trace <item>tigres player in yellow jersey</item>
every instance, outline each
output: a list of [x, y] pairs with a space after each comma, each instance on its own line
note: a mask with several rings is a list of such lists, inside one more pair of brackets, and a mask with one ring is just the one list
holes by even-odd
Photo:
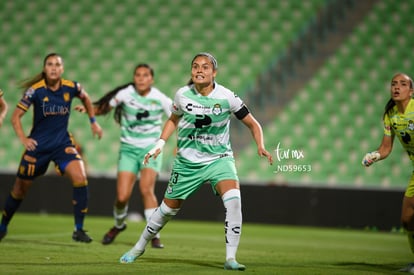
[[3, 92], [0, 88], [0, 127], [1, 127], [3, 123], [8, 110], [8, 106], [3, 96]]
[[[384, 135], [381, 144], [377, 150], [366, 154], [362, 160], [362, 164], [368, 167], [375, 162], [386, 158], [391, 153], [395, 136], [397, 137], [404, 148], [407, 152], [414, 165], [414, 116], [413, 81], [407, 74], [399, 73], [392, 77], [390, 93], [391, 97], [386, 105], [384, 115]], [[402, 208], [401, 221], [404, 228], [407, 231], [409, 243], [412, 251], [414, 254], [414, 171], [404, 195]], [[414, 262], [399, 270], [407, 272], [414, 273]]]

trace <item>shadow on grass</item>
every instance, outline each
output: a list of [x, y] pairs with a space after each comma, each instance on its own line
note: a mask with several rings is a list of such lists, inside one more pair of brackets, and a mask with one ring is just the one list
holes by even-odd
[[[183, 264], [199, 266], [204, 267], [218, 268], [223, 268], [224, 262], [218, 262], [220, 261], [212, 262], [207, 262], [200, 259], [177, 258], [167, 257], [169, 258], [161, 258], [152, 256], [148, 256], [148, 257], [144, 254], [143, 256], [139, 258], [136, 262], [154, 263], [159, 264], [172, 264], [170, 263], [179, 264]], [[121, 245], [126, 247], [129, 249], [133, 247], [134, 243], [127, 242], [125, 241], [119, 241], [116, 245]], [[148, 251], [153, 249], [156, 250], [160, 250], [162, 251], [164, 249], [152, 248], [150, 244], [149, 244], [147, 249], [145, 250]], [[127, 251], [126, 249], [125, 252]]]
[[219, 268], [223, 268], [224, 262], [219, 262], [217, 261], [213, 262], [209, 262], [203, 261], [199, 259], [190, 259], [184, 258], [186, 259], [172, 258], [166, 258], [153, 257], [149, 258], [143, 258], [138, 260], [142, 262], [152, 263], [156, 263], [160, 265], [165, 264], [170, 264], [172, 263], [181, 265], [182, 264], [193, 265], [202, 267]]
[[388, 272], [396, 272], [403, 267], [404, 267], [404, 263], [403, 265], [393, 264], [377, 264], [362, 262], [340, 262], [332, 265], [348, 267], [357, 270], [364, 270]]
[[[201, 267], [214, 268], [218, 268], [222, 269], [224, 263], [218, 262], [206, 262], [201, 260], [193, 259], [164, 258], [142, 258], [133, 263], [127, 264], [122, 264], [118, 262], [119, 266], [128, 266], [139, 265], [139, 263], [144, 263], [157, 264], [157, 266], [161, 266], [165, 264], [170, 266], [171, 264], [184, 265], [192, 265]], [[75, 262], [71, 263], [59, 261], [60, 262], [47, 261], [41, 263], [37, 262], [14, 262], [0, 263], [0, 267], [15, 266], [23, 267], [38, 266], [74, 266], [78, 267], [80, 266], [84, 266], [88, 267], [92, 265], [98, 265], [102, 266], [106, 265], [109, 266], [113, 266], [117, 262], [104, 262], [100, 261], [86, 262]]]
[[7, 241], [13, 241], [11, 242], [16, 243], [29, 244], [27, 243], [34, 244], [43, 245], [54, 246], [58, 246], [63, 247], [61, 246], [71, 247], [75, 247], [79, 245], [79, 242], [76, 242], [72, 241], [72, 243], [66, 242], [62, 242], [43, 240], [26, 239], [22, 239], [18, 238], [20, 239], [7, 239]]

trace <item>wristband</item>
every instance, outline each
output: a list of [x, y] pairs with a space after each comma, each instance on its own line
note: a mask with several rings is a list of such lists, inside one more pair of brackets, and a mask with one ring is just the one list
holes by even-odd
[[154, 148], [157, 149], [158, 149], [162, 150], [165, 144], [165, 140], [161, 139], [159, 139], [156, 143]]
[[91, 124], [96, 122], [96, 118], [94, 117], [90, 117], [89, 119]]
[[165, 140], [161, 139], [158, 139], [153, 148], [146, 154], [144, 159], [142, 163], [144, 164], [142, 165], [147, 165], [149, 160], [159, 149], [160, 152], [163, 148], [165, 144]]
[[165, 141], [163, 139], [159, 139], [156, 143], [154, 147], [146, 154], [149, 154], [151, 156], [155, 154], [157, 151], [158, 150], [162, 150], [165, 144]]

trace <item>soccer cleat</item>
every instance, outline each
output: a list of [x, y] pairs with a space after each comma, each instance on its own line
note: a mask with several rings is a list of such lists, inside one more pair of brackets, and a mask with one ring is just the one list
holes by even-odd
[[159, 238], [154, 238], [151, 240], [151, 244], [152, 248], [164, 248], [164, 246], [161, 242]]
[[104, 236], [101, 242], [102, 244], [106, 245], [112, 243], [117, 235], [121, 232], [125, 230], [127, 226], [126, 224], [123, 224], [121, 228], [117, 228], [116, 226], [112, 227]]
[[406, 266], [398, 270], [400, 272], [414, 273], [414, 263], [411, 263]]
[[225, 270], [237, 270], [244, 271], [246, 269], [245, 265], [240, 264], [234, 259], [230, 259], [225, 262], [224, 267]]
[[137, 250], [133, 248], [132, 249], [125, 253], [120, 259], [120, 263], [130, 263], [134, 262], [137, 258], [143, 254], [144, 254], [145, 250]]
[[72, 238], [74, 241], [81, 242], [89, 243], [93, 240], [86, 234], [86, 231], [82, 230], [77, 230], [73, 232]]

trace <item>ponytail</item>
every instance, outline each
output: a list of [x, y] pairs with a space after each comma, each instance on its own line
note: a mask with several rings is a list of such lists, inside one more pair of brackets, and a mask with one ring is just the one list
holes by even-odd
[[[99, 113], [104, 115], [110, 112], [111, 108], [109, 104], [110, 100], [121, 90], [129, 86], [130, 85], [134, 85], [134, 83], [128, 83], [123, 85], [122, 85], [115, 88], [107, 93], [97, 101], [93, 102], [93, 105], [97, 107]], [[116, 122], [120, 124], [121, 119], [122, 107], [118, 105], [115, 109], [114, 114], [114, 118]]]
[[24, 89], [24, 92], [34, 84], [42, 80], [42, 79], [46, 79], [45, 73], [43, 72], [41, 72], [32, 77], [27, 80], [23, 81], [22, 82], [19, 86]]

